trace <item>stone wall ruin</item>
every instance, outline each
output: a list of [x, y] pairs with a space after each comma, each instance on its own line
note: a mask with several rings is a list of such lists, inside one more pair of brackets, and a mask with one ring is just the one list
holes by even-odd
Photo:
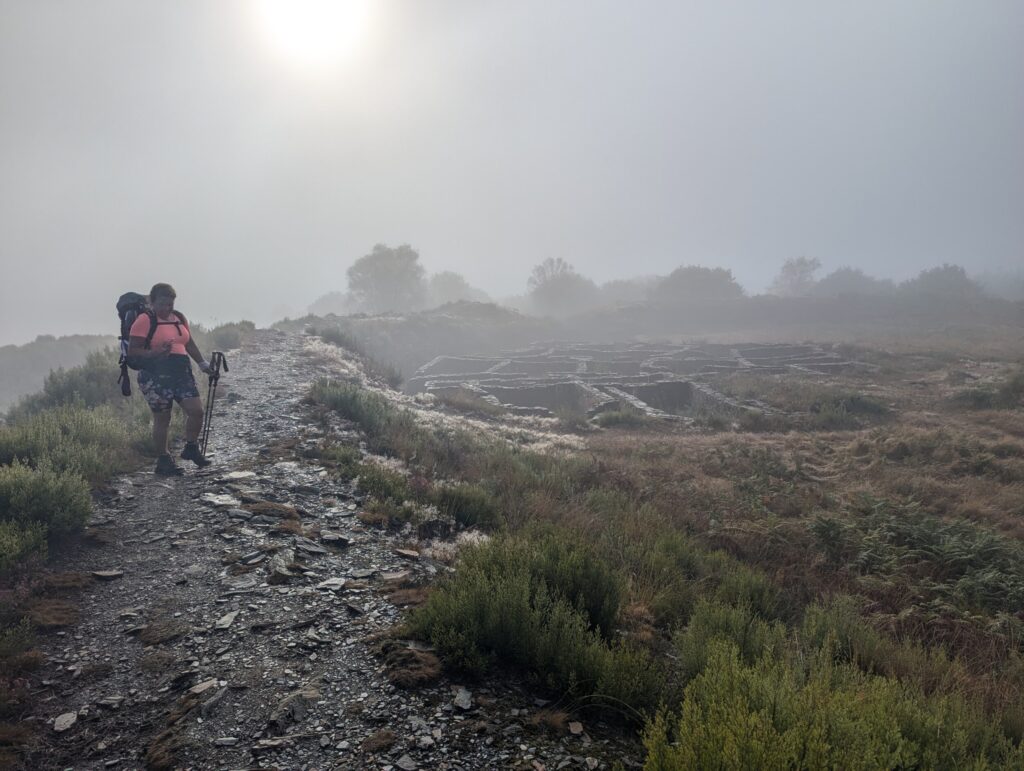
[[514, 414], [552, 416], [567, 412], [592, 417], [609, 410], [633, 408], [653, 417], [679, 420], [701, 409], [736, 410], [752, 408], [770, 412], [762, 403], [739, 403], [715, 389], [714, 379], [728, 373], [775, 374], [794, 373], [828, 375], [859, 364], [814, 344], [747, 344], [743, 345], [623, 343], [603, 345], [585, 344], [540, 344], [494, 356], [440, 356], [421, 366], [405, 387], [411, 393], [428, 392], [437, 395], [470, 395]]

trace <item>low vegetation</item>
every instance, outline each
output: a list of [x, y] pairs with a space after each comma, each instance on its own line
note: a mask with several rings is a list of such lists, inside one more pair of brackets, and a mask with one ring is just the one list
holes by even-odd
[[359, 357], [364, 368], [368, 375], [379, 380], [393, 388], [399, 388], [404, 380], [402, 372], [394, 366], [379, 360], [370, 355], [362, 341], [349, 329], [338, 325], [318, 328], [309, 326], [307, 330], [310, 334], [318, 335], [326, 342], [349, 351]]
[[[973, 431], [950, 416], [947, 429], [908, 424], [888, 406], [899, 399], [844, 387], [784, 395], [802, 407], [813, 433], [790, 430], [719, 434], [603, 432], [588, 438], [588, 453], [568, 456], [528, 451], [475, 433], [424, 428], [412, 413], [350, 384], [321, 380], [311, 391], [311, 400], [359, 425], [370, 450], [403, 462], [410, 500], [437, 505], [460, 525], [489, 529], [493, 539], [462, 552], [455, 572], [438, 582], [425, 605], [409, 616], [408, 631], [432, 642], [450, 667], [475, 673], [511, 665], [580, 709], [594, 708], [644, 722], [649, 768], [676, 769], [713, 765], [724, 757], [755, 767], [845, 765], [920, 767], [1020, 765], [1024, 722], [1020, 522], [1013, 512], [1024, 512], [1024, 423], [1015, 413], [1000, 416], [999, 430]], [[564, 570], [549, 573], [550, 554]]]
[[[0, 720], [16, 718], [25, 710], [29, 694], [18, 687], [19, 675], [42, 659], [32, 648], [35, 629], [57, 628], [74, 622], [74, 607], [65, 600], [49, 598], [33, 575], [33, 568], [42, 563], [53, 540], [71, 538], [86, 525], [92, 509], [92, 490], [103, 486], [111, 476], [138, 466], [145, 454], [152, 454], [149, 411], [138, 392], [126, 400], [117, 385], [117, 355], [110, 349], [90, 352], [81, 366], [54, 370], [47, 376], [39, 392], [26, 396], [10, 408], [0, 428], [0, 578], [5, 588], [0, 594]], [[249, 321], [216, 328], [207, 333], [206, 347], [235, 348], [253, 327]], [[18, 747], [30, 738], [30, 733], [18, 734], [18, 741], [0, 742], [0, 765], [16, 764]], [[7, 731], [11, 727], [0, 722], [0, 733]], [[180, 415], [174, 429], [180, 430]]]

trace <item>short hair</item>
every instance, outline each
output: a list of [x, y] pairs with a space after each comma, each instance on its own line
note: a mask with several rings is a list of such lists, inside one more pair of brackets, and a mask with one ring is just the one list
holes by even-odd
[[163, 297], [174, 299], [176, 298], [176, 293], [172, 285], [165, 283], [156, 283], [151, 289], [149, 296], [150, 302], [155, 302], [158, 298]]

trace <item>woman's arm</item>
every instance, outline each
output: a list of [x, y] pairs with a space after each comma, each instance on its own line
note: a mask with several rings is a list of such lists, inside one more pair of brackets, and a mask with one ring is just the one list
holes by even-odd
[[201, 353], [197, 345], [191, 336], [191, 331], [187, 319], [184, 314], [180, 314], [182, 321], [189, 330], [190, 337], [189, 341], [185, 346], [186, 351], [191, 358], [197, 363], [203, 372], [210, 372], [210, 366]]
[[171, 346], [170, 341], [166, 342], [158, 348], [146, 348], [146, 337], [130, 336], [127, 355], [131, 357], [146, 358], [156, 358], [163, 357], [169, 354]]

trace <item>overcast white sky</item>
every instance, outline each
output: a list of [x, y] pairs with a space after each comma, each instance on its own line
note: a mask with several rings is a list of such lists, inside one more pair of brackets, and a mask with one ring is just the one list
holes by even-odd
[[1024, 262], [1024, 2], [1006, 1], [795, 2], [540, 0], [367, 3], [361, 23], [347, 25], [321, 63], [306, 62], [301, 36], [320, 47], [333, 28], [329, 19], [306, 32], [294, 15], [307, 0], [291, 0], [276, 32], [268, 29], [258, 0], [0, 0], [0, 343], [23, 342], [39, 333], [110, 332], [116, 328], [113, 305], [120, 292], [169, 280], [179, 290], [179, 307], [196, 320], [271, 319], [298, 314], [323, 291], [344, 288], [344, 269], [378, 242], [413, 244], [429, 270], [454, 269], [498, 297], [523, 291], [530, 266], [548, 256], [563, 257], [597, 280], [667, 272], [682, 263], [730, 266], [748, 290], [761, 290], [788, 256], [817, 256], [827, 268], [853, 264], [879, 276], [901, 278], [946, 261], [974, 270], [1019, 269]]

